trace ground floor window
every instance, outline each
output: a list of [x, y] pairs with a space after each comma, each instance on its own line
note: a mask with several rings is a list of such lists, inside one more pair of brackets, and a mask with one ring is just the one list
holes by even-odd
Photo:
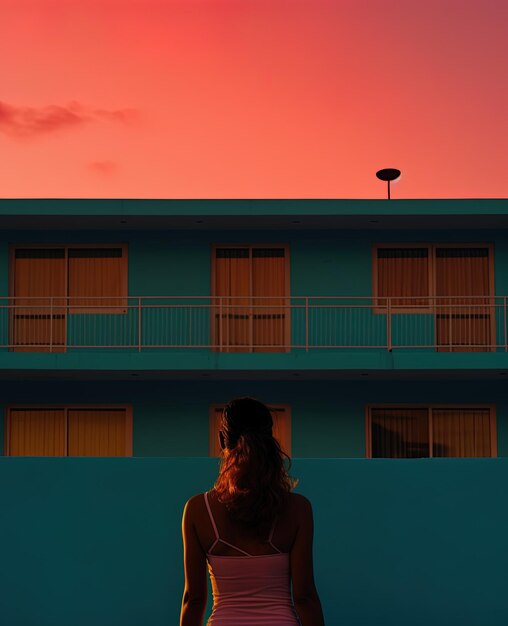
[[[291, 426], [290, 409], [289, 405], [279, 404], [269, 404], [268, 407], [272, 415], [273, 423], [273, 435], [279, 442], [283, 451], [291, 457]], [[225, 405], [217, 404], [210, 405], [209, 420], [209, 452], [210, 456], [219, 457], [221, 449], [219, 441], [220, 420]]]
[[7, 408], [5, 456], [92, 456], [97, 457], [132, 456], [132, 412], [130, 407], [74, 406], [11, 406]]
[[436, 405], [416, 406], [377, 405], [367, 407], [367, 458], [460, 457], [497, 457], [495, 407], [487, 405], [470, 405], [464, 406]]

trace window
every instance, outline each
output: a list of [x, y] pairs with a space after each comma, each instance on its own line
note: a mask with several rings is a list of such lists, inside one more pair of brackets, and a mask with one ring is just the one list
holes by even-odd
[[9, 406], [7, 410], [5, 450], [5, 456], [92, 456], [96, 457], [125, 456], [132, 456], [132, 407], [48, 406]]
[[[127, 299], [127, 254], [126, 245], [119, 247], [84, 247], [68, 248], [68, 277], [69, 313], [126, 313]], [[101, 308], [93, 308], [100, 305]]]
[[434, 314], [434, 341], [437, 351], [476, 351], [495, 350], [495, 311], [493, 253], [493, 244], [375, 244], [373, 248], [373, 312], [377, 314], [387, 314], [388, 297], [391, 297], [391, 314]]
[[266, 245], [242, 245], [212, 246], [212, 283], [211, 288], [212, 298], [211, 333], [213, 350], [228, 352], [288, 352], [290, 314], [289, 301], [286, 297], [289, 293], [289, 282], [288, 245], [266, 247]]
[[67, 329], [67, 315], [72, 314], [127, 314], [127, 244], [112, 245], [102, 244], [91, 247], [78, 244], [71, 246], [47, 246], [27, 247], [15, 246], [11, 248], [11, 267], [9, 295], [16, 299], [10, 301], [16, 305], [10, 312], [10, 343], [15, 351], [45, 351], [61, 352], [65, 351]]
[[366, 446], [368, 458], [406, 458], [429, 457], [497, 457], [495, 407], [480, 405], [456, 407], [433, 405], [425, 407], [417, 406], [379, 406], [367, 407], [367, 422], [366, 426], [367, 439]]
[[[278, 441], [283, 451], [291, 457], [291, 428], [290, 409], [289, 405], [274, 404], [276, 405], [268, 405], [273, 421], [273, 427], [272, 431], [273, 435]], [[221, 449], [219, 442], [219, 434], [221, 416], [225, 405], [214, 404], [210, 406], [209, 421], [209, 455], [213, 457], [219, 457]]]
[[[429, 256], [429, 249], [425, 247], [379, 247], [375, 246], [376, 262], [374, 274], [375, 279], [373, 292], [377, 297], [376, 305], [380, 307], [387, 307], [386, 295], [392, 297], [391, 306], [399, 309], [403, 307], [429, 305], [428, 299], [432, 292]], [[413, 312], [409, 308], [406, 312]]]

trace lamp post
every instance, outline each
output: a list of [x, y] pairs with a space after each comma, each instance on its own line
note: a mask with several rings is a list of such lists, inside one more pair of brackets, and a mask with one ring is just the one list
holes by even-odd
[[379, 180], [387, 181], [388, 185], [388, 199], [390, 199], [390, 182], [399, 178], [401, 173], [400, 170], [393, 168], [387, 168], [379, 170], [375, 173]]

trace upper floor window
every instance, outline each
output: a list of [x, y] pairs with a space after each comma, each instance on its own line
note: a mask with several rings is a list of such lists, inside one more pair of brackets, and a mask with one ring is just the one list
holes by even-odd
[[9, 287], [10, 303], [10, 343], [15, 351], [64, 351], [66, 346], [67, 318], [68, 314], [100, 314], [109, 313], [122, 314], [127, 313], [127, 244], [99, 244], [92, 247], [84, 244], [75, 244], [71, 246], [57, 246], [51, 245], [36, 247], [13, 246], [11, 250], [11, 262]]
[[290, 322], [289, 283], [289, 248], [287, 244], [239, 245], [228, 244], [219, 246], [212, 246], [212, 290], [211, 341], [216, 350], [231, 352], [289, 352]]
[[440, 405], [399, 407], [391, 405], [383, 407], [378, 406], [368, 407], [367, 430], [367, 458], [460, 457], [497, 457], [495, 410], [493, 406], [480, 405], [476, 406], [450, 407]]
[[495, 350], [496, 336], [495, 328], [496, 312], [494, 289], [493, 244], [375, 244], [373, 248], [373, 313], [387, 314], [389, 301], [391, 313], [433, 314], [434, 318], [435, 345], [438, 351], [476, 351]]

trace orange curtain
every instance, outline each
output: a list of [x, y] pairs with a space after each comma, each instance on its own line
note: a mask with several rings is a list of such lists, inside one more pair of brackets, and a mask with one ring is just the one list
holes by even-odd
[[[432, 455], [436, 457], [492, 457], [491, 442], [491, 425], [489, 409], [461, 408], [448, 409], [432, 408]], [[429, 433], [428, 410], [424, 408], [380, 408], [371, 410], [371, 433], [372, 457], [391, 458], [429, 457]]]
[[285, 250], [281, 248], [252, 248], [252, 256], [250, 248], [217, 248], [215, 263], [215, 296], [222, 296], [222, 316], [220, 320], [219, 303], [218, 297], [214, 298], [214, 310], [216, 322], [213, 339], [215, 344], [219, 344], [221, 331], [223, 351], [236, 352], [265, 351], [286, 351], [283, 347], [285, 334], [286, 312], [280, 306], [284, 304], [285, 286]]
[[[377, 248], [378, 296], [392, 296], [391, 303], [393, 307], [411, 306], [428, 306], [429, 284], [429, 269], [428, 248]], [[387, 307], [387, 300], [378, 298], [378, 306]], [[420, 299], [416, 296], [425, 296]], [[414, 296], [410, 300], [408, 296]]]
[[29, 409], [10, 409], [8, 417], [8, 440], [6, 446], [6, 455], [11, 456], [66, 456], [66, 434], [65, 413], [64, 409], [55, 409], [51, 408], [37, 409], [31, 408]]
[[488, 457], [492, 456], [491, 446], [490, 415], [489, 409], [432, 409], [433, 438], [433, 456], [438, 457]]
[[222, 310], [218, 297], [213, 300], [216, 321], [214, 337], [214, 344], [222, 344], [222, 351], [231, 352], [242, 352], [250, 350], [250, 269], [249, 248], [217, 248], [216, 252], [215, 267], [215, 297], [222, 296]]
[[373, 458], [405, 458], [430, 457], [429, 446], [428, 413], [427, 409], [411, 408], [380, 408], [371, 410], [371, 442]]
[[[488, 305], [490, 292], [489, 281], [489, 248], [446, 248], [436, 248], [436, 296], [464, 296], [459, 298], [439, 298], [436, 302], [436, 343], [440, 346], [437, 351], [483, 351], [488, 350], [491, 342], [491, 311]], [[471, 298], [467, 296], [487, 296], [478, 298]], [[455, 305], [469, 305], [459, 307]]]
[[[252, 252], [253, 304], [257, 306], [253, 310], [253, 343], [255, 352], [284, 352], [285, 323], [288, 312], [284, 309], [285, 281], [285, 248], [254, 248]], [[263, 349], [263, 345], [269, 346]]]
[[68, 413], [69, 425], [69, 456], [130, 456], [128, 449], [128, 429], [125, 409], [69, 409]]
[[26, 409], [10, 409], [8, 417], [8, 431], [7, 454], [13, 456], [132, 456], [132, 428], [125, 409], [68, 409], [67, 416], [65, 409], [28, 408]]
[[[73, 307], [79, 307], [95, 305], [123, 307], [127, 304], [124, 291], [122, 248], [69, 248], [68, 252], [69, 274], [69, 304]], [[70, 313], [105, 313], [118, 312], [120, 309], [102, 308], [95, 308], [91, 308], [78, 310], [72, 309]], [[113, 296], [100, 298], [96, 296]]]
[[[65, 249], [30, 249], [18, 248], [14, 254], [14, 294], [16, 307], [11, 315], [11, 343], [14, 344], [13, 351], [26, 352], [50, 352], [50, 346], [41, 346], [40, 344], [52, 344], [52, 352], [61, 352], [65, 350], [66, 300], [55, 296], [66, 296]], [[53, 296], [53, 306], [52, 311], [50, 305], [50, 296]], [[45, 296], [34, 300], [34, 296]]]

